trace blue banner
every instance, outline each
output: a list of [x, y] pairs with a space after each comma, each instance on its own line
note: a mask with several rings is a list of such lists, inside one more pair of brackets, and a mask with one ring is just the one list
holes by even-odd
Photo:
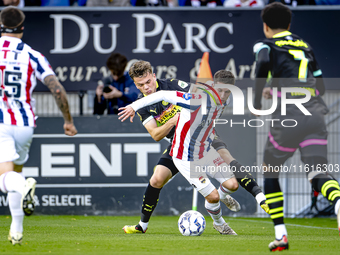
[[[98, 80], [108, 73], [105, 63], [111, 52], [119, 52], [127, 56], [130, 61], [128, 67], [135, 61], [141, 59], [150, 61], [158, 78], [175, 78], [186, 80], [195, 79], [203, 52], [210, 52], [210, 65], [213, 72], [223, 68], [232, 71], [239, 81], [250, 77], [250, 81], [238, 82], [243, 87], [252, 86], [255, 68], [252, 48], [255, 41], [263, 37], [260, 9], [249, 9], [201, 8], [197, 9], [185, 8], [168, 9], [162, 8], [126, 8], [112, 9], [108, 8], [82, 9], [78, 8], [56, 9], [31, 9], [27, 8], [25, 26], [24, 41], [47, 57], [61, 82], [68, 91], [92, 90], [96, 88]], [[328, 78], [337, 78], [339, 72], [337, 63], [340, 58], [336, 32], [333, 25], [338, 23], [338, 9], [293, 9], [292, 32], [298, 35], [311, 44], [324, 76]], [[326, 82], [326, 88], [331, 89], [339, 89], [336, 83]], [[40, 84], [35, 91], [45, 91], [48, 89]]]

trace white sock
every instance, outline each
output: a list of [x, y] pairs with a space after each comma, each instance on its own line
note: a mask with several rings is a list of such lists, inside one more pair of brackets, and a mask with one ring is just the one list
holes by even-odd
[[257, 194], [255, 197], [256, 200], [259, 205], [260, 205], [261, 202], [265, 200], [266, 200], [266, 199], [265, 195], [261, 192], [262, 193]]
[[233, 194], [231, 193], [234, 193], [221, 185], [220, 186], [218, 190], [218, 194], [219, 192], [220, 199], [224, 199], [228, 196], [227, 195]]
[[21, 201], [22, 195], [17, 192], [9, 192], [8, 194], [9, 208], [11, 213], [12, 219], [12, 221], [10, 229], [12, 233], [16, 233], [17, 232], [22, 233], [23, 231], [23, 225], [24, 213], [21, 207]]
[[340, 198], [336, 203], [334, 209], [335, 214], [338, 214], [340, 207]]
[[12, 171], [4, 173], [0, 177], [0, 183], [1, 183], [0, 187], [2, 191], [7, 192], [16, 192], [20, 193], [20, 196], [22, 194], [25, 184], [25, 178], [20, 174], [16, 172]]
[[287, 231], [285, 225], [286, 224], [278, 224], [280, 225], [275, 225], [274, 230], [275, 228], [275, 237], [277, 240], [281, 240], [284, 235], [286, 235], [286, 237], [288, 236]]
[[26, 179], [24, 173], [22, 172], [18, 172], [18, 174], [19, 174], [25, 179]]
[[206, 199], [205, 201], [205, 207], [209, 214], [212, 218], [214, 221], [216, 225], [222, 225], [226, 222], [225, 221], [222, 217], [222, 210], [220, 206], [220, 202], [216, 203], [209, 203]]
[[140, 221], [139, 224], [142, 228], [144, 232], [145, 230], [146, 232], [146, 230], [148, 226], [149, 222], [144, 222]]

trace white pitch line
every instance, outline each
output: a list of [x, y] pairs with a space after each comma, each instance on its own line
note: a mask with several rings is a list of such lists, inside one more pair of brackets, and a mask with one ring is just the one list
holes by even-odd
[[36, 187], [39, 188], [106, 188], [110, 187], [114, 188], [129, 187], [134, 188], [147, 187], [148, 185], [148, 183], [91, 183], [85, 184], [86, 183], [82, 184], [37, 184]]
[[[321, 227], [311, 226], [295, 224], [289, 224], [285, 223], [285, 225], [296, 227], [312, 228], [317, 229], [337, 230], [338, 232], [338, 229], [337, 228], [333, 228]], [[253, 220], [239, 219], [235, 218], [235, 220], [245, 221], [252, 222], [260, 223], [273, 224], [272, 222], [269, 222], [257, 220]]]

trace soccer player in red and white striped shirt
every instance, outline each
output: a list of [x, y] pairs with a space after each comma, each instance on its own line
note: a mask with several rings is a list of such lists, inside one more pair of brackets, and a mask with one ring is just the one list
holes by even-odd
[[[176, 125], [175, 136], [172, 143], [171, 153], [170, 153], [177, 168], [181, 173], [206, 199], [205, 206], [208, 212], [214, 220], [214, 228], [222, 234], [236, 234], [223, 219], [220, 204], [220, 195], [208, 177], [213, 177], [221, 183], [221, 188], [228, 189], [228, 182], [236, 183], [235, 177], [218, 153], [211, 146], [212, 141], [211, 136], [213, 132], [214, 120], [218, 119], [227, 103], [230, 91], [224, 84], [218, 84], [215, 88], [219, 91], [217, 92], [210, 86], [197, 88], [204, 91], [201, 93], [185, 93], [177, 91], [159, 91], [135, 102], [129, 106], [122, 108], [124, 110], [119, 114], [122, 121], [126, 120], [129, 116], [133, 117], [136, 110], [163, 100], [172, 104], [183, 107]], [[262, 192], [262, 200], [265, 200]], [[206, 169], [210, 167], [211, 171]]]
[[34, 210], [34, 194], [36, 181], [32, 178], [25, 179], [22, 173], [23, 164], [28, 160], [28, 154], [32, 139], [33, 131], [35, 124], [35, 117], [33, 107], [32, 93], [36, 85], [36, 78], [42, 81], [50, 90], [54, 96], [58, 106], [63, 113], [65, 134], [73, 137], [77, 132], [70, 114], [65, 89], [58, 81], [50, 65], [45, 57], [39, 52], [34, 50], [20, 39], [23, 35], [25, 15], [22, 11], [15, 7], [9, 6], [2, 10], [0, 15], [1, 27], [0, 50], [0, 143], [0, 190], [5, 193], [8, 193], [8, 198], [12, 221], [8, 238], [13, 245], [22, 243], [23, 222], [24, 214], [31, 215]]

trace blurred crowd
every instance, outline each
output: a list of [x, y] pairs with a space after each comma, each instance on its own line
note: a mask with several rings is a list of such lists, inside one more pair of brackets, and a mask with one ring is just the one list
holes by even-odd
[[211, 7], [221, 6], [228, 7], [261, 7], [269, 3], [277, 1], [294, 7], [300, 5], [340, 5], [340, 0], [0, 0], [0, 6], [5, 6], [12, 5], [17, 6], [20, 8], [27, 6], [97, 6], [113, 6], [117, 7], [140, 6], [165, 6], [169, 7], [188, 6], [198, 7], [202, 6]]

